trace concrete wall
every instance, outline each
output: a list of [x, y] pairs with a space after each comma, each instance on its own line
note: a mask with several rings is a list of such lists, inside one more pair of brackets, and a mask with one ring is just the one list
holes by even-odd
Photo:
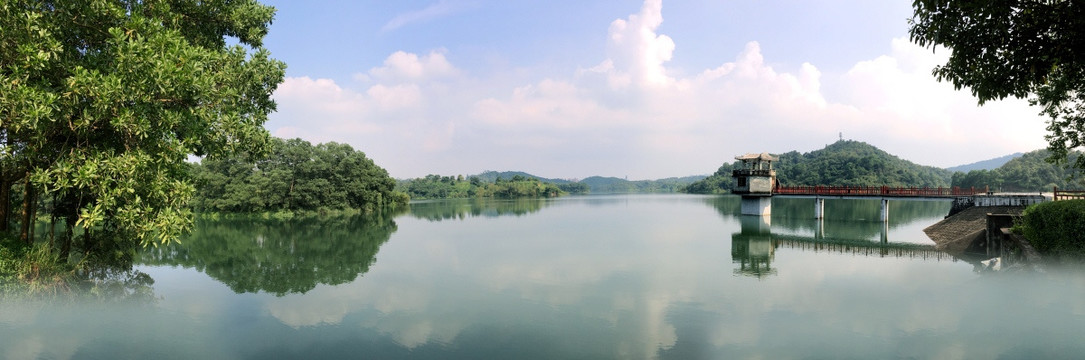
[[983, 207], [998, 206], [1026, 206], [1047, 201], [1045, 197], [1041, 195], [978, 195], [973, 197], [973, 206]]
[[771, 178], [767, 177], [758, 177], [752, 176], [748, 178], [749, 192], [752, 193], [771, 193], [772, 189], [772, 185]]

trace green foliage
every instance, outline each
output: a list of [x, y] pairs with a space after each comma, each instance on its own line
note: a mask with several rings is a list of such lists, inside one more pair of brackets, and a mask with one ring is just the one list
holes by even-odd
[[735, 181], [732, 175], [733, 169], [741, 167], [740, 163], [736, 161], [735, 163], [726, 163], [720, 166], [716, 172], [706, 178], [688, 185], [680, 189], [681, 192], [696, 194], [719, 194], [726, 193], [733, 189], [735, 185]]
[[1065, 255], [1078, 257], [1085, 256], [1085, 200], [1067, 200], [1063, 201], [1046, 202], [1030, 206], [1024, 211], [1019, 229], [1037, 251], [1041, 253], [1059, 256]]
[[569, 183], [557, 184], [558, 188], [563, 192], [573, 195], [581, 195], [590, 193], [591, 189], [589, 185], [582, 182], [571, 182]]
[[778, 171], [778, 180], [783, 185], [875, 186], [904, 187], [948, 187], [951, 174], [946, 170], [929, 166], [921, 166], [899, 158], [868, 144], [859, 141], [841, 140], [824, 148], [801, 155], [794, 151], [780, 155], [780, 161], [774, 165]]
[[29, 245], [11, 238], [5, 238], [0, 243], [0, 293], [7, 295], [17, 294], [34, 296], [48, 294], [54, 294], [65, 291], [69, 288], [69, 284], [75, 279], [73, 266], [65, 262], [58, 261], [58, 256], [47, 243], [37, 243], [33, 245]]
[[[968, 86], [980, 104], [1008, 97], [1029, 98], [1030, 104], [1041, 107], [1041, 113], [1049, 118], [1047, 139], [1051, 160], [1057, 163], [1068, 160], [1071, 151], [1085, 145], [1085, 60], [1082, 56], [1081, 39], [1085, 37], [1085, 9], [1076, 1], [1044, 1], [1012, 0], [1006, 1], [918, 0], [913, 2], [914, 15], [910, 22], [911, 41], [923, 46], [943, 46], [951, 50], [948, 61], [932, 71], [938, 81], [950, 81], [958, 89]], [[1080, 171], [1085, 170], [1085, 158], [1078, 157], [1071, 162]]]
[[[1075, 175], [1075, 171], [1047, 162], [1046, 159], [1050, 157], [1050, 152], [1046, 150], [1037, 150], [1023, 155], [1008, 162], [999, 168], [992, 170], [974, 170], [967, 173], [957, 172], [953, 174], [951, 182], [952, 186], [981, 188], [988, 187], [993, 191], [1024, 192], [1052, 191], [1053, 187], [1057, 186], [1063, 189], [1077, 189], [1082, 188], [1081, 179], [1074, 180], [1070, 178]], [[1075, 161], [1081, 153], [1073, 152], [1069, 158]]]
[[601, 194], [640, 193], [671, 193], [678, 192], [681, 188], [704, 178], [702, 176], [691, 176], [679, 178], [669, 178], [653, 180], [638, 180], [632, 181], [614, 177], [605, 177], [593, 176], [579, 181], [588, 185], [592, 193]]
[[524, 178], [534, 178], [542, 182], [561, 184], [572, 183], [576, 181], [562, 179], [550, 178], [546, 178], [519, 171], [506, 171], [502, 172], [492, 171], [486, 171], [474, 176], [485, 182], [496, 182], [497, 178], [506, 179], [511, 179], [517, 176]]
[[[283, 79], [285, 66], [260, 46], [275, 11], [252, 0], [191, 2], [7, 0], [0, 2], [0, 103], [0, 193], [8, 204], [14, 196], [7, 191], [18, 181], [26, 182], [24, 229], [28, 229], [41, 198], [55, 199], [49, 215], [65, 220], [64, 252], [72, 234], [82, 234], [85, 253], [169, 243], [192, 225], [185, 205], [194, 190], [187, 178], [186, 158], [193, 154], [216, 158], [242, 151], [257, 153], [264, 151], [269, 135], [262, 126], [275, 105], [270, 95]], [[11, 213], [6, 205], [0, 207], [4, 231]], [[73, 232], [75, 225], [87, 231]], [[30, 242], [25, 230], [21, 237]]]
[[973, 170], [993, 170], [1004, 165], [1008, 162], [1025, 154], [1018, 152], [1016, 153], [996, 158], [963, 165], [946, 168], [946, 170], [953, 172], [964, 172], [966, 173]]
[[[932, 187], [948, 187], [951, 174], [946, 170], [928, 166], [920, 166], [887, 153], [873, 146], [859, 141], [841, 140], [822, 149], [803, 154], [794, 151], [779, 155], [779, 161], [772, 164], [777, 171], [778, 182], [785, 186], [813, 185], [846, 186]], [[724, 164], [711, 176], [699, 182], [687, 186], [684, 191], [691, 193], [721, 193], [731, 190], [734, 185], [730, 170], [741, 167], [739, 162]]]
[[249, 218], [211, 220], [201, 220], [193, 232], [179, 244], [147, 250], [141, 255], [140, 262], [144, 264], [179, 266], [194, 268], [225, 284], [237, 293], [262, 291], [281, 296], [290, 293], [305, 293], [319, 284], [336, 285], [352, 281], [369, 270], [380, 248], [398, 228], [392, 219], [397, 213], [377, 211], [372, 213], [351, 216], [299, 217], [289, 220]]
[[248, 213], [283, 212], [324, 212], [352, 209], [370, 212], [386, 207], [405, 205], [409, 200], [406, 194], [394, 192], [395, 182], [384, 169], [378, 166], [362, 152], [356, 151], [348, 145], [331, 142], [314, 146], [308, 142], [300, 139], [285, 140], [273, 138], [270, 144], [270, 155], [253, 161], [244, 156], [204, 158], [199, 165], [192, 165], [192, 171], [200, 189], [191, 204], [195, 210], [205, 212]]
[[[518, 174], [514, 175], [510, 180], [500, 177], [496, 177], [493, 182], [487, 182], [479, 176], [471, 176], [465, 180], [462, 176], [444, 176], [432, 174], [425, 177], [401, 181], [397, 185], [398, 189], [407, 193], [411, 199], [439, 199], [485, 197], [504, 198], [508, 199], [517, 198], [545, 198], [561, 196], [567, 193], [557, 185], [541, 181], [536, 177], [529, 177]], [[563, 184], [574, 189], [579, 189], [579, 186]]]

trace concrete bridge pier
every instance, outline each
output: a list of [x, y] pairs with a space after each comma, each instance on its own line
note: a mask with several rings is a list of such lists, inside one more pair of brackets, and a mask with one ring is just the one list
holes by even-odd
[[884, 244], [888, 244], [888, 239], [889, 225], [888, 221], [883, 221], [883, 225], [881, 233], [881, 243]]
[[815, 219], [823, 219], [824, 217], [824, 198], [819, 197], [815, 197]]
[[765, 196], [743, 196], [741, 200], [741, 214], [746, 215], [767, 216], [771, 215], [771, 197]]
[[881, 203], [880, 220], [883, 222], [888, 222], [889, 215], [888, 208], [888, 202], [889, 202], [888, 198], [883, 198], [881, 199]]

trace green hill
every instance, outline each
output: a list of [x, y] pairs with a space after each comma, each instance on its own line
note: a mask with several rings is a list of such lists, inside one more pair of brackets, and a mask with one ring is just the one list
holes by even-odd
[[[802, 154], [794, 151], [779, 155], [779, 161], [774, 163], [779, 183], [785, 186], [812, 185], [847, 186], [935, 187], [948, 187], [950, 183], [951, 171], [930, 166], [922, 166], [899, 158], [864, 142], [845, 140], [841, 140], [822, 149]], [[732, 163], [724, 163], [714, 174], [703, 180], [689, 185], [682, 190], [691, 193], [726, 193], [735, 186], [730, 171], [741, 166], [737, 161]]]
[[675, 177], [653, 180], [641, 180], [631, 181], [620, 178], [595, 176], [583, 179], [580, 183], [587, 184], [592, 194], [644, 193], [673, 193], [695, 182], [707, 177], [704, 175], [694, 175], [696, 176]]
[[562, 179], [546, 178], [520, 171], [506, 171], [502, 172], [492, 171], [485, 171], [476, 175], [475, 175], [483, 181], [488, 182], [494, 182], [499, 177], [506, 180], [511, 179], [518, 175], [525, 178], [531, 178], [536, 179], [542, 182], [546, 182], [556, 184], [561, 184], [572, 183], [573, 181]]
[[993, 170], [1001, 166], [1014, 159], [1021, 157], [1024, 153], [1016, 153], [1000, 157], [973, 163], [946, 168], [946, 170], [953, 172], [964, 172], [966, 173], [973, 170]]
[[[1047, 150], [1036, 150], [1022, 155], [993, 170], [973, 170], [966, 173], [962, 172], [954, 173], [951, 180], [953, 186], [982, 188], [988, 185], [992, 191], [1019, 192], [1052, 191], [1055, 186], [1064, 189], [1084, 189], [1082, 179], [1069, 179], [1075, 172], [1063, 166], [1052, 164], [1046, 161], [1050, 154]], [[1073, 163], [1080, 153], [1072, 153], [1067, 163]]]

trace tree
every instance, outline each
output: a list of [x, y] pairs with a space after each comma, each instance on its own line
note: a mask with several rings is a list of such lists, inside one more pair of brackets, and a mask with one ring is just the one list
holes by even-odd
[[[111, 0], [63, 1], [55, 0], [0, 0], [0, 181], [2, 202], [11, 202], [11, 185], [23, 181], [23, 229], [32, 225], [39, 195], [54, 197], [53, 216], [66, 220], [68, 245], [75, 226], [80, 227], [84, 251], [168, 243], [192, 225], [186, 205], [193, 191], [185, 160], [192, 155], [216, 158], [243, 152], [257, 155], [265, 151], [269, 135], [262, 125], [276, 106], [270, 96], [283, 79], [285, 66], [261, 46], [275, 9], [252, 1]], [[0, 206], [0, 219], [6, 222], [8, 206]]]
[[[981, 105], [987, 101], [1003, 99], [1007, 97], [1028, 98], [1031, 105], [1041, 107], [1041, 114], [1049, 118], [1046, 138], [1051, 155], [1049, 161], [1060, 163], [1067, 160], [1070, 152], [1085, 145], [1085, 4], [1073, 1], [989, 0], [916, 0], [909, 30], [912, 41], [922, 46], [943, 46], [952, 50], [948, 61], [932, 71], [938, 81], [950, 81], [957, 89], [968, 87]], [[1085, 171], [1085, 158], [1078, 158], [1071, 163], [1079, 171]]]
[[313, 212], [327, 210], [355, 209], [370, 212], [406, 204], [409, 200], [406, 194], [394, 191], [395, 182], [384, 169], [378, 166], [362, 152], [356, 151], [349, 145], [332, 142], [313, 145], [299, 138], [285, 140], [272, 137], [270, 143], [270, 155], [255, 161], [239, 156], [205, 159], [198, 165], [193, 165], [195, 178], [199, 181], [192, 206], [198, 211], [242, 213], [288, 211]]

